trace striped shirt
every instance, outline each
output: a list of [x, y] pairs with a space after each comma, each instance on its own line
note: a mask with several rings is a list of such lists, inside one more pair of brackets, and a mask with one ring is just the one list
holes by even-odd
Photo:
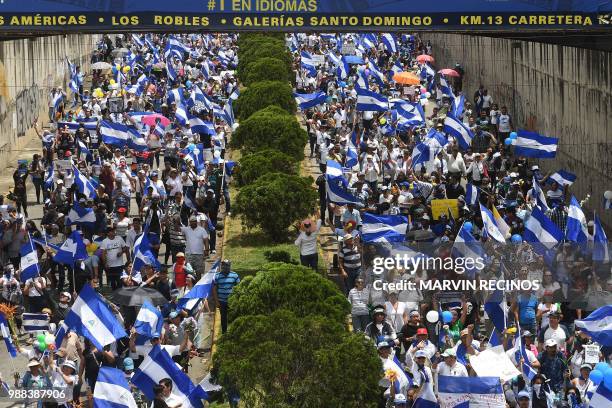
[[240, 281], [238, 274], [232, 271], [226, 274], [219, 272], [215, 275], [215, 285], [217, 289], [217, 295], [220, 302], [226, 303], [234, 288]]
[[357, 269], [361, 267], [361, 254], [358, 246], [353, 245], [349, 246], [343, 244], [339, 254], [340, 259], [342, 259], [344, 264], [344, 268], [351, 269]]

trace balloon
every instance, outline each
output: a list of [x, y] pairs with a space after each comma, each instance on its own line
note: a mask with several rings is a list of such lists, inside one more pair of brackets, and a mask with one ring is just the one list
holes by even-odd
[[45, 337], [45, 342], [47, 345], [56, 343], [55, 342], [55, 336], [49, 333]]
[[604, 198], [608, 200], [612, 200], [612, 191], [608, 190], [609, 191], [605, 191], [604, 196]]
[[421, 87], [420, 92], [422, 94], [426, 94], [427, 91], [425, 87]]
[[516, 139], [518, 135], [517, 134], [516, 132], [511, 132], [509, 136], [511, 140], [512, 139]]
[[41, 333], [42, 334], [38, 334], [37, 339], [39, 343], [45, 343], [45, 335]]
[[464, 223], [463, 227], [466, 231], [471, 232], [473, 227], [473, 224], [470, 222], [468, 221]]
[[221, 155], [221, 152], [217, 150], [215, 150], [213, 156], [214, 158], [219, 159]]
[[442, 314], [442, 319], [444, 323], [450, 323], [452, 320], [452, 313], [449, 311], [443, 311]]
[[124, 73], [128, 73], [130, 70], [131, 69], [130, 66], [125, 66], [124, 68], [123, 66], [123, 71]]
[[612, 389], [612, 368], [608, 368], [604, 373], [603, 376], [604, 376], [603, 380], [604, 384], [608, 389]]
[[49, 344], [48, 343], [47, 348], [48, 350], [53, 351], [55, 350], [55, 344], [53, 343]]
[[426, 94], [425, 94], [427, 99], [429, 99], [431, 97], [431, 93], [430, 92], [426, 92]]
[[192, 86], [192, 82], [188, 80], [187, 82], [186, 80], [186, 86], [189, 90]]
[[511, 242], [514, 243], [522, 243], [523, 240], [521, 235], [519, 234], [513, 234], [511, 237]]
[[596, 385], [598, 385], [604, 378], [604, 376], [602, 372], [598, 370], [592, 370], [589, 375], [589, 379]]
[[118, 70], [117, 67], [113, 66], [112, 68], [112, 72], [113, 74], [117, 74]]
[[43, 352], [47, 349], [47, 344], [43, 343], [40, 343], [39, 345], [39, 349], [42, 353]]
[[601, 371], [603, 374], [609, 368], [610, 368], [608, 364], [605, 362], [598, 362], [593, 369]]
[[39, 348], [39, 344], [38, 340], [34, 340], [32, 343], [32, 347], [35, 349]]
[[508, 138], [506, 138], [504, 142], [506, 146], [508, 146], [512, 145], [513, 142], [512, 139]]
[[439, 314], [437, 311], [433, 310], [430, 311], [426, 313], [426, 320], [430, 323], [436, 323], [439, 319]]

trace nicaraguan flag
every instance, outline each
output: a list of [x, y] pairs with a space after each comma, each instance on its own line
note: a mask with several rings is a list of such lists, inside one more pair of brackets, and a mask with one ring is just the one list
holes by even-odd
[[148, 147], [144, 137], [136, 132], [131, 132], [130, 136], [131, 136], [127, 144], [128, 148], [135, 151], [142, 152], [148, 151]]
[[470, 183], [467, 183], [466, 188], [465, 201], [468, 206], [476, 205], [478, 203], [478, 199], [479, 191], [477, 187]]
[[143, 47], [144, 45], [144, 41], [139, 35], [135, 34], [131, 34], [132, 40], [138, 47]]
[[357, 89], [357, 105], [356, 107], [357, 111], [373, 111], [384, 112], [389, 109], [389, 105], [388, 100], [386, 97], [375, 92], [364, 89]]
[[539, 255], [543, 255], [548, 250], [554, 248], [564, 237], [564, 233], [537, 207], [532, 210], [531, 214], [525, 223], [525, 227], [523, 235], [524, 240], [531, 244], [534, 249]]
[[435, 151], [433, 155], [430, 150], [430, 146], [425, 143], [421, 142], [414, 147], [412, 154], [412, 168], [414, 168], [419, 164], [423, 165], [435, 157]]
[[462, 149], [467, 149], [471, 147], [472, 140], [475, 135], [456, 117], [452, 116], [449, 111], [444, 121], [444, 131], [449, 134], [455, 138]]
[[327, 55], [326, 55], [330, 62], [332, 66], [337, 67], [341, 62], [341, 58], [335, 55], [336, 54], [332, 51], [329, 51]]
[[363, 216], [362, 237], [364, 242], [403, 242], [406, 238], [406, 233], [408, 226], [408, 218], [400, 215], [377, 215], [369, 213], [364, 213]]
[[549, 180], [553, 180], [557, 182], [560, 186], [569, 186], [573, 184], [577, 177], [576, 175], [564, 170], [560, 170], [550, 176], [549, 175]]
[[425, 123], [425, 119], [424, 112], [422, 106], [410, 103], [394, 103], [395, 118], [397, 121], [398, 127], [403, 128], [408, 128], [412, 126], [421, 125]]
[[179, 102], [183, 102], [184, 100], [183, 92], [181, 88], [173, 88], [168, 92], [167, 99], [167, 103], [169, 104], [173, 103], [178, 104]]
[[190, 128], [193, 133], [212, 135], [216, 135], [216, 132], [213, 123], [209, 122], [203, 120], [198, 117], [189, 115], [189, 122]]
[[445, 376], [438, 376], [438, 392], [440, 408], [466, 408], [472, 406], [481, 406], [491, 408], [506, 408], [506, 402], [502, 386], [499, 377], [467, 377]]
[[378, 83], [380, 87], [384, 87], [384, 75], [383, 73], [374, 62], [375, 61], [369, 61], [368, 66], [369, 64], [369, 68], [370, 74]]
[[175, 117], [176, 121], [182, 126], [186, 126], [189, 121], [189, 119], [187, 111], [184, 105], [180, 101], [176, 104]]
[[431, 66], [427, 63], [423, 63], [421, 67], [421, 71], [420, 74], [421, 78], [426, 80], [429, 82], [435, 76], [435, 72]]
[[64, 321], [69, 328], [78, 334], [89, 339], [96, 348], [100, 350], [106, 345], [113, 343], [119, 339], [127, 336], [125, 331], [108, 306], [89, 284], [85, 284], [79, 295], [72, 306]]
[[347, 146], [347, 151], [346, 155], [345, 166], [351, 169], [358, 164], [358, 152], [356, 147], [357, 143], [357, 135], [355, 131], [353, 131], [348, 141]]
[[93, 404], [95, 408], [138, 408], [129, 384], [123, 371], [113, 367], [101, 366], [98, 372], [93, 395]]
[[521, 370], [527, 379], [531, 380], [537, 375], [537, 371], [532, 367], [527, 354], [524, 342], [522, 341], [521, 332], [520, 326], [518, 326], [515, 336], [515, 353], [514, 357], [517, 364], [519, 363], [521, 358], [524, 360]]
[[160, 311], [148, 301], [145, 301], [142, 305], [136, 318], [134, 325], [135, 331], [139, 334], [149, 339], [152, 338], [161, 336], [163, 324], [163, 318]]
[[52, 102], [55, 111], [57, 111], [58, 110], [64, 98], [64, 94], [61, 92], [57, 92], [54, 96]]
[[43, 313], [23, 313], [22, 315], [23, 327], [26, 332], [30, 332], [47, 331], [49, 328], [49, 318], [47, 314]]
[[326, 99], [326, 94], [323, 92], [315, 92], [317, 93], [305, 94], [293, 93], [297, 104], [300, 109], [303, 110], [309, 109], [321, 104], [325, 103]]
[[396, 60], [391, 69], [392, 75], [394, 75], [403, 72], [404, 70], [403, 66], [399, 60]]
[[202, 300], [207, 299], [210, 295], [214, 281], [215, 276], [219, 268], [220, 262], [218, 259], [212, 266], [210, 270], [205, 274], [201, 278], [192, 288], [191, 290], [178, 300], [178, 307], [191, 312]]
[[486, 300], [484, 305], [484, 309], [495, 328], [500, 334], [503, 334], [507, 326], [507, 305], [504, 293], [502, 290], [498, 289], [493, 291]]
[[603, 346], [608, 347], [612, 347], [612, 305], [607, 305], [593, 311], [586, 319], [575, 321], [575, 325], [590, 336], [593, 340]]
[[194, 85], [190, 97], [190, 101], [189, 101], [191, 106], [195, 106], [196, 102], [202, 103], [208, 110], [212, 110], [212, 100], [204, 93], [202, 91], [198, 85]]
[[350, 68], [345, 56], [342, 56], [338, 65], [336, 74], [339, 79], [343, 80], [347, 79], [350, 71]]
[[[453, 245], [451, 253], [456, 258], [472, 259], [472, 265], [474, 265], [477, 258], [484, 258], [484, 251], [480, 242], [476, 240], [472, 234], [465, 228], [463, 223], [460, 229]], [[466, 268], [467, 275], [471, 277], [476, 273], [475, 268], [470, 269]]]
[[233, 102], [232, 98], [228, 99], [223, 108], [224, 116], [222, 119], [223, 120], [227, 123], [230, 127], [234, 125], [235, 121], [235, 118], [233, 108]]
[[139, 272], [144, 265], [151, 265], [154, 269], [159, 270], [161, 265], [153, 253], [147, 236], [149, 232], [145, 229], [141, 235], [137, 238], [134, 244], [134, 251], [133, 272]]
[[39, 261], [36, 248], [33, 243], [31, 237], [26, 243], [21, 246], [20, 251], [21, 258], [20, 261], [20, 279], [23, 283], [28, 279], [33, 278], [40, 275]]
[[73, 206], [70, 210], [67, 217], [67, 225], [73, 225], [71, 224], [92, 226], [96, 221], [96, 217], [93, 208], [85, 208], [81, 206], [78, 202], [75, 202]]
[[166, 64], [166, 68], [167, 76], [169, 81], [172, 82], [176, 81], [177, 77], [178, 77], [178, 73], [177, 73], [173, 63], [171, 60], [167, 60]]
[[62, 320], [60, 324], [59, 323], [55, 335], [55, 341], [56, 349], [60, 348], [64, 339], [66, 335], [70, 330], [66, 324]]
[[609, 252], [608, 241], [606, 234], [600, 222], [599, 216], [595, 215], [594, 220], [594, 239], [592, 259], [597, 262], [608, 263], [610, 260]]
[[[344, 184], [341, 179], [337, 178], [333, 178], [327, 175], [326, 176], [326, 190], [329, 203], [330, 202], [341, 205], [352, 204], [358, 207], [362, 206], [361, 201], [347, 190]], [[345, 182], [347, 180], [343, 178]]]
[[589, 408], [593, 408], [608, 407], [612, 405], [612, 389], [608, 388], [602, 380], [597, 387], [591, 398], [589, 402]]
[[392, 53], [396, 53], [397, 51], [397, 43], [396, 39], [394, 35], [390, 33], [385, 33], [381, 35], [381, 39], [385, 49]]
[[308, 75], [312, 77], [316, 77], [317, 73], [316, 64], [311, 54], [303, 50], [300, 54], [301, 60], [301, 67], [308, 72]]
[[375, 48], [377, 43], [377, 39], [375, 34], [371, 33], [366, 33], [368, 34], [363, 34], [361, 37], [361, 41], [360, 41], [364, 48], [368, 49]]
[[103, 121], [100, 124], [100, 133], [102, 137], [102, 141], [106, 144], [114, 146], [121, 148], [125, 146], [132, 137], [134, 133], [137, 135], [137, 131], [125, 125], [119, 123]]
[[533, 196], [536, 201], [536, 206], [541, 209], [540, 210], [544, 211], [548, 211], [549, 209], [548, 205], [547, 204], [546, 197], [537, 180], [535, 176], [534, 176], [532, 181], [533, 185], [532, 190], [532, 194]]
[[555, 158], [558, 145], [558, 138], [548, 137], [543, 136], [536, 133], [523, 130], [519, 130], [517, 138], [513, 140], [514, 152], [515, 156], [522, 156], [536, 158]]
[[143, 111], [133, 111], [135, 112], [131, 112], [127, 113], [128, 116], [136, 122], [138, 123], [142, 122], [142, 119], [148, 116], [155, 114], [155, 112]]
[[54, 179], [54, 166], [50, 165], [48, 168], [47, 172], [47, 176], [44, 182], [44, 188], [48, 190], [52, 188], [53, 187]]
[[341, 165], [337, 162], [333, 160], [328, 160], [326, 164], [326, 177], [330, 179], [334, 179], [336, 181], [340, 181], [344, 187], [348, 187], [348, 182], [344, 176], [343, 169]]
[[74, 230], [61, 246], [53, 258], [54, 262], [65, 265], [73, 265], [78, 260], [82, 260], [88, 258], [86, 248], [81, 235], [79, 231]]
[[166, 351], [162, 349], [159, 345], [155, 345], [143, 361], [136, 370], [132, 379], [132, 383], [140, 389], [149, 400], [153, 400], [155, 395], [153, 389], [162, 379], [169, 378], [173, 383], [172, 392], [177, 399], [182, 402], [182, 408], [202, 408], [201, 398], [208, 398], [206, 393], [200, 386], [196, 387], [188, 376], [179, 368]]
[[452, 100], [454, 99], [454, 95], [452, 90], [450, 86], [448, 84], [445, 77], [441, 75], [439, 79], [440, 90], [441, 90], [443, 94], [448, 95], [451, 99]]
[[465, 102], [465, 98], [463, 94], [454, 97], [451, 101], [451, 106], [449, 112], [449, 114], [455, 118], [459, 118], [462, 117], [464, 110]]
[[165, 134], [165, 128], [162, 124], [161, 122], [158, 122], [155, 127], [153, 131], [153, 133], [159, 137], [163, 137]]
[[494, 216], [492, 212], [487, 208], [480, 203], [480, 209], [484, 227], [483, 231], [486, 235], [486, 236], [491, 238], [498, 242], [503, 243], [507, 242], [504, 235], [497, 224], [497, 221]]
[[8, 352], [13, 359], [17, 356], [17, 352], [10, 330], [8, 322], [5, 317], [1, 312], [0, 315], [0, 333], [4, 340]]
[[231, 100], [237, 100], [240, 95], [240, 90], [238, 86], [235, 86], [230, 93], [228, 99]]
[[369, 90], [369, 83], [366, 75], [364, 70], [358, 70], [358, 74], [357, 72], [358, 77], [356, 82], [355, 83], [355, 88], [358, 93], [361, 90]]
[[589, 235], [586, 218], [577, 199], [572, 195], [568, 209], [568, 213], [566, 231], [566, 239], [571, 242], [583, 243], [587, 242]]
[[96, 190], [98, 183], [93, 180], [91, 180], [86, 177], [79, 171], [77, 167], [73, 165], [73, 171], [75, 179], [74, 183], [75, 183], [79, 192], [89, 198], [95, 199], [97, 196]]
[[493, 218], [495, 222], [496, 225], [504, 238], [510, 236], [510, 228], [503, 218], [500, 214], [495, 205], [492, 209]]

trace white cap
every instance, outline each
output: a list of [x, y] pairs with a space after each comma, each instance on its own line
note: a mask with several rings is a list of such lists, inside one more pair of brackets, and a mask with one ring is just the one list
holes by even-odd
[[548, 347], [552, 347], [557, 346], [557, 342], [553, 339], [551, 338], [545, 341], [545, 346]]

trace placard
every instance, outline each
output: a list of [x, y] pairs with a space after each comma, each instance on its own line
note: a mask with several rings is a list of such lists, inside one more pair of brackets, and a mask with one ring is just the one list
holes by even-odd
[[600, 362], [600, 358], [599, 357], [600, 351], [598, 346], [596, 345], [585, 345], [583, 346], [584, 350], [584, 363], [591, 364], [596, 364]]
[[459, 218], [458, 203], [458, 199], [435, 199], [431, 201], [432, 212], [432, 216], [434, 220], [438, 220], [442, 214], [443, 215], [448, 216], [448, 210], [450, 209], [451, 213], [454, 218]]
[[325, 57], [324, 55], [314, 54], [316, 55], [312, 55], [312, 59], [316, 66], [320, 66], [324, 64], [325, 62]]
[[62, 172], [66, 170], [72, 170], [72, 161], [70, 160], [55, 160], [54, 162], [55, 166], [55, 170], [59, 171], [57, 172]]
[[476, 374], [480, 377], [497, 377], [504, 381], [508, 381], [521, 374], [509, 358], [503, 348], [503, 346], [497, 346], [488, 349], [475, 356], [470, 356], [469, 361]]

